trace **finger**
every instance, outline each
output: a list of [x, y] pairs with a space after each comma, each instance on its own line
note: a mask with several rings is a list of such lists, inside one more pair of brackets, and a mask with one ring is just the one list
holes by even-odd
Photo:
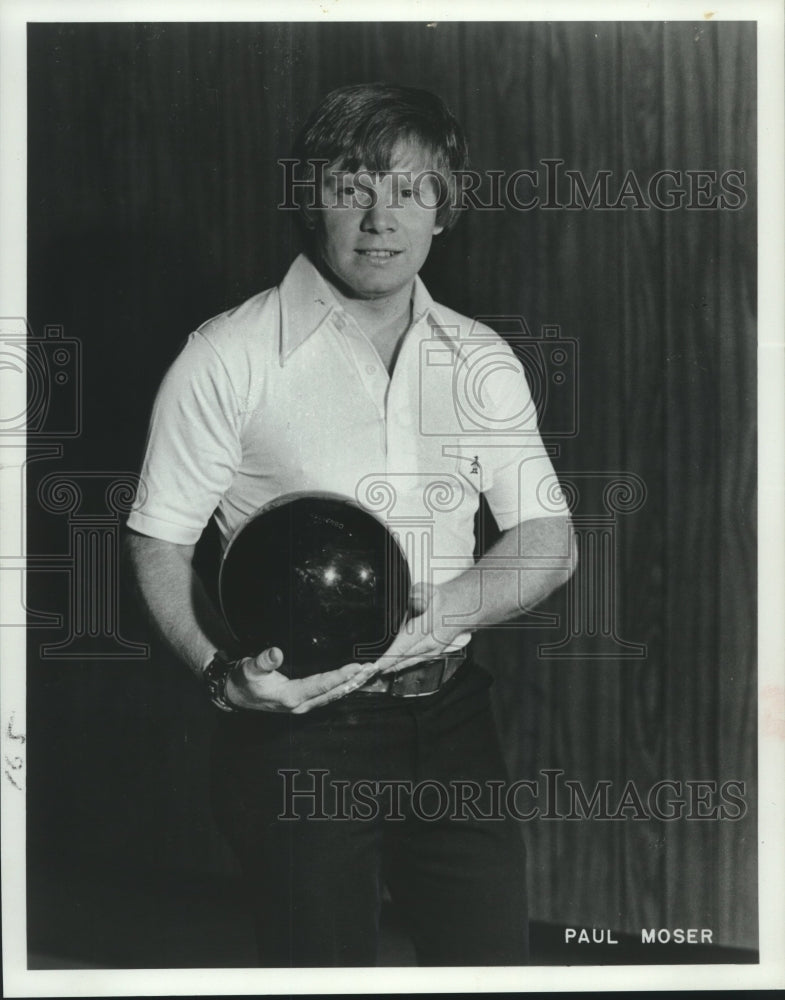
[[444, 647], [444, 652], [448, 653], [461, 650], [471, 641], [472, 634], [469, 630], [465, 632], [461, 633], [453, 639], [451, 643]]
[[270, 647], [252, 659], [251, 673], [269, 673], [279, 669], [283, 663], [283, 654], [279, 647]]
[[343, 681], [338, 685], [316, 696], [305, 699], [292, 710], [294, 714], [302, 714], [316, 708], [324, 706], [334, 701], [338, 700], [359, 689], [372, 677], [378, 672], [373, 664], [364, 667], [347, 681]]
[[410, 656], [396, 663], [383, 668], [380, 672], [381, 676], [386, 676], [399, 673], [404, 670], [434, 658], [428, 655], [422, 655], [420, 656]]
[[459, 651], [465, 647], [472, 639], [472, 632], [467, 630], [454, 637], [449, 643], [441, 644], [436, 637], [427, 633], [410, 641], [401, 641], [400, 635], [383, 655], [376, 661], [383, 665], [382, 673], [397, 672], [417, 663]]
[[358, 678], [358, 684], [364, 683], [375, 671], [375, 664], [367, 664], [363, 665], [355, 663], [330, 671], [291, 681], [298, 700], [302, 702], [326, 694], [335, 689]]
[[383, 657], [378, 661], [381, 666], [380, 675], [386, 675], [400, 672], [400, 671], [434, 658], [439, 655], [439, 651], [431, 648], [418, 651], [413, 649], [404, 654], [391, 658]]
[[414, 585], [411, 592], [409, 602], [409, 612], [412, 617], [420, 616], [424, 612], [431, 600], [433, 595], [433, 585], [421, 582]]
[[413, 666], [459, 651], [465, 647], [472, 638], [472, 633], [467, 631], [459, 634], [447, 645], [439, 645], [431, 636], [431, 641], [426, 645], [420, 644], [411, 648], [404, 653], [390, 657], [389, 652], [380, 657], [379, 662], [382, 666], [379, 674], [384, 675], [394, 674]]

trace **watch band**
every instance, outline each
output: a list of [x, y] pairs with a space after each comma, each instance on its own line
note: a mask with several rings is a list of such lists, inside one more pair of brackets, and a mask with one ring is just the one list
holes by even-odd
[[242, 712], [241, 708], [231, 703], [226, 696], [226, 685], [229, 674], [238, 661], [229, 658], [227, 653], [221, 650], [217, 650], [212, 659], [203, 672], [202, 676], [206, 685], [210, 699], [215, 706], [225, 712]]

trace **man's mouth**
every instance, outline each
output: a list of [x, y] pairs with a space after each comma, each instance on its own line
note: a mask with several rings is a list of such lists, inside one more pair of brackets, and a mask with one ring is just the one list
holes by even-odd
[[367, 250], [361, 249], [354, 251], [359, 255], [371, 259], [389, 259], [403, 252], [399, 250], [379, 249], [371, 249]]

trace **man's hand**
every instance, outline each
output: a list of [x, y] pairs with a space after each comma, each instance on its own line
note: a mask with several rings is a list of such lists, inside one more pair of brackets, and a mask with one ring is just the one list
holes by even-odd
[[271, 712], [301, 714], [334, 701], [360, 688], [380, 669], [376, 664], [350, 664], [334, 670], [299, 679], [288, 679], [280, 670], [284, 658], [280, 649], [273, 647], [254, 657], [247, 657], [240, 659], [227, 678], [225, 693], [228, 700], [234, 705], [247, 709]]
[[446, 612], [441, 592], [431, 584], [418, 583], [413, 587], [410, 604], [409, 616], [389, 648], [375, 663], [381, 675], [393, 674], [417, 664], [442, 657], [449, 653], [455, 652], [467, 645], [471, 638], [471, 631], [462, 631], [460, 625], [447, 626], [442, 623]]
[[[437, 587], [420, 583], [414, 588], [410, 617], [386, 652], [377, 662], [382, 674], [394, 673], [424, 661], [440, 657], [465, 647], [471, 636], [470, 630], [509, 621], [535, 605], [569, 578], [578, 560], [571, 520], [566, 515], [526, 520], [504, 532], [487, 553], [473, 566]], [[446, 620], [461, 618], [463, 625], [446, 625]]]

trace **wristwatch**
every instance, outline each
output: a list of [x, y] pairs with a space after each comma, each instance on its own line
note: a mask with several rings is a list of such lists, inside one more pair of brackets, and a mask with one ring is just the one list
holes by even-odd
[[228, 677], [231, 671], [235, 666], [237, 661], [230, 658], [227, 653], [221, 650], [217, 650], [212, 659], [203, 672], [202, 676], [206, 685], [210, 699], [215, 706], [226, 712], [239, 712], [243, 710], [239, 707], [233, 704], [227, 699], [225, 690]]

